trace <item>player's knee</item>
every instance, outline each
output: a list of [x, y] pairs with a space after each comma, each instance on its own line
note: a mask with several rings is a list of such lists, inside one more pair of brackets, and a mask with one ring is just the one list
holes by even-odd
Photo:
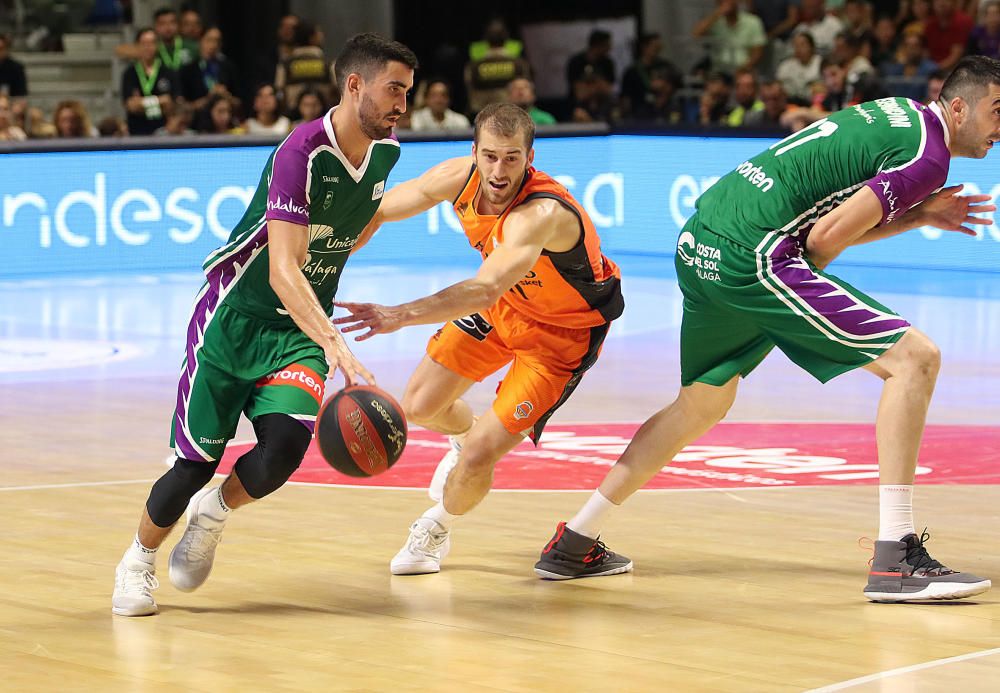
[[940, 369], [941, 361], [941, 353], [939, 347], [926, 335], [914, 331], [906, 336], [913, 338], [908, 339], [907, 350], [904, 361], [905, 369], [910, 377], [934, 381]]
[[311, 438], [309, 431], [299, 422], [289, 416], [281, 414], [273, 414], [260, 417], [254, 424], [258, 435], [258, 443], [253, 449], [238, 460], [234, 468], [237, 476], [248, 494], [255, 499], [260, 499], [281, 487], [299, 467], [308, 448]]
[[150, 492], [146, 506], [150, 519], [159, 527], [170, 527], [180, 518], [192, 496], [211, 480], [218, 466], [218, 462], [195, 461], [177, 458], [173, 467], [154, 484]]
[[694, 423], [695, 422], [702, 427], [712, 426], [724, 418], [735, 401], [735, 392], [724, 391], [726, 392], [713, 393], [713, 396], [701, 396], [688, 392], [683, 392], [677, 402], [683, 407], [685, 416]]
[[401, 404], [405, 416], [408, 422], [418, 425], [424, 425], [433, 421], [441, 412], [443, 406], [419, 388], [412, 390], [408, 388], [404, 394]]
[[493, 470], [497, 461], [496, 456], [466, 443], [460, 454], [459, 463], [469, 473], [477, 475], [492, 475]]

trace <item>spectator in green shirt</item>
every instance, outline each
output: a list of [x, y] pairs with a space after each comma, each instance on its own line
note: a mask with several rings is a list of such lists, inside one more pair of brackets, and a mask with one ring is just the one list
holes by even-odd
[[710, 44], [709, 51], [713, 70], [725, 71], [731, 74], [739, 69], [754, 69], [762, 58], [767, 40], [762, 21], [759, 17], [740, 8], [739, 0], [717, 0], [716, 8], [697, 23], [693, 30], [693, 37], [698, 38], [707, 38]]
[[525, 77], [512, 79], [507, 86], [509, 101], [527, 111], [533, 122], [537, 125], [551, 125], [557, 122], [553, 115], [536, 107], [535, 102], [535, 90], [533, 82]]

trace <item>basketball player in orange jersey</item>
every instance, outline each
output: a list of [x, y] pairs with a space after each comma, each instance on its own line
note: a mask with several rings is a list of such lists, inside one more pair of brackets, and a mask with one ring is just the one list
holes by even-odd
[[[452, 449], [439, 464], [429, 495], [438, 502], [412, 524], [407, 542], [390, 563], [395, 575], [435, 573], [450, 547], [449, 532], [454, 520], [473, 509], [490, 490], [495, 464], [528, 435], [535, 443], [551, 415], [570, 396], [585, 371], [594, 364], [611, 322], [624, 310], [618, 267], [601, 253], [599, 237], [587, 213], [560, 183], [532, 167], [534, 124], [526, 112], [512, 104], [491, 104], [477, 115], [472, 155], [448, 160], [386, 193], [381, 206], [361, 239], [369, 239], [382, 222], [412, 217], [443, 201], [451, 201], [472, 246], [481, 252], [484, 261], [476, 275], [421, 299], [393, 307], [362, 303], [337, 303], [351, 314], [334, 320], [346, 332], [368, 329], [356, 338], [362, 340], [410, 325], [448, 322], [434, 335], [402, 398], [408, 420], [451, 437]], [[471, 385], [512, 362], [491, 409], [477, 419], [461, 397]], [[609, 551], [599, 542], [589, 538], [581, 549], [593, 576], [631, 571], [632, 561]]]

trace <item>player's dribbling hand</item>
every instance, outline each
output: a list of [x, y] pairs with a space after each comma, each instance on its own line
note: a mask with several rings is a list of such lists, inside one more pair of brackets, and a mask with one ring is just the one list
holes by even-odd
[[350, 350], [344, 340], [338, 337], [334, 340], [324, 349], [325, 355], [330, 367], [330, 378], [335, 371], [340, 370], [344, 376], [346, 385], [350, 386], [359, 384], [359, 376], [365, 380], [368, 384], [373, 386], [377, 384], [372, 373], [362, 365]]
[[333, 325], [345, 325], [340, 329], [344, 333], [367, 329], [368, 331], [355, 337], [355, 341], [363, 341], [376, 335], [394, 332], [404, 326], [401, 315], [395, 308], [376, 304], [364, 303], [335, 302], [334, 306], [344, 308], [349, 311], [350, 315], [333, 319]]
[[993, 220], [973, 215], [988, 213], [996, 211], [996, 205], [990, 204], [991, 196], [986, 194], [968, 195], [957, 195], [964, 188], [961, 184], [945, 188], [930, 196], [919, 208], [924, 223], [947, 231], [953, 231], [976, 237], [977, 232], [966, 224], [991, 225]]

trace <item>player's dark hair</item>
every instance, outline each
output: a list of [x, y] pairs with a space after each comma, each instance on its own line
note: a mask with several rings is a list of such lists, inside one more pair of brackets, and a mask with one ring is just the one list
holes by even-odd
[[532, 148], [535, 135], [535, 125], [529, 114], [523, 108], [511, 103], [492, 103], [483, 108], [477, 115], [474, 122], [474, 142], [478, 144], [481, 131], [486, 129], [495, 134], [507, 137], [515, 136], [519, 133], [523, 134], [528, 151]]
[[346, 78], [353, 73], [359, 74], [366, 80], [371, 79], [390, 62], [400, 62], [415, 70], [418, 66], [417, 57], [411, 50], [400, 42], [388, 39], [374, 33], [361, 33], [350, 38], [337, 58], [335, 65], [335, 74], [337, 85], [342, 92], [346, 92]]
[[942, 101], [949, 101], [956, 97], [960, 97], [970, 104], [974, 104], [983, 94], [990, 85], [1000, 85], [1000, 60], [981, 55], [971, 55], [961, 59], [943, 84], [940, 97]]
[[154, 22], [162, 16], [170, 14], [176, 15], [176, 12], [173, 8], [164, 6], [165, 7], [161, 7], [155, 11], [153, 16]]

